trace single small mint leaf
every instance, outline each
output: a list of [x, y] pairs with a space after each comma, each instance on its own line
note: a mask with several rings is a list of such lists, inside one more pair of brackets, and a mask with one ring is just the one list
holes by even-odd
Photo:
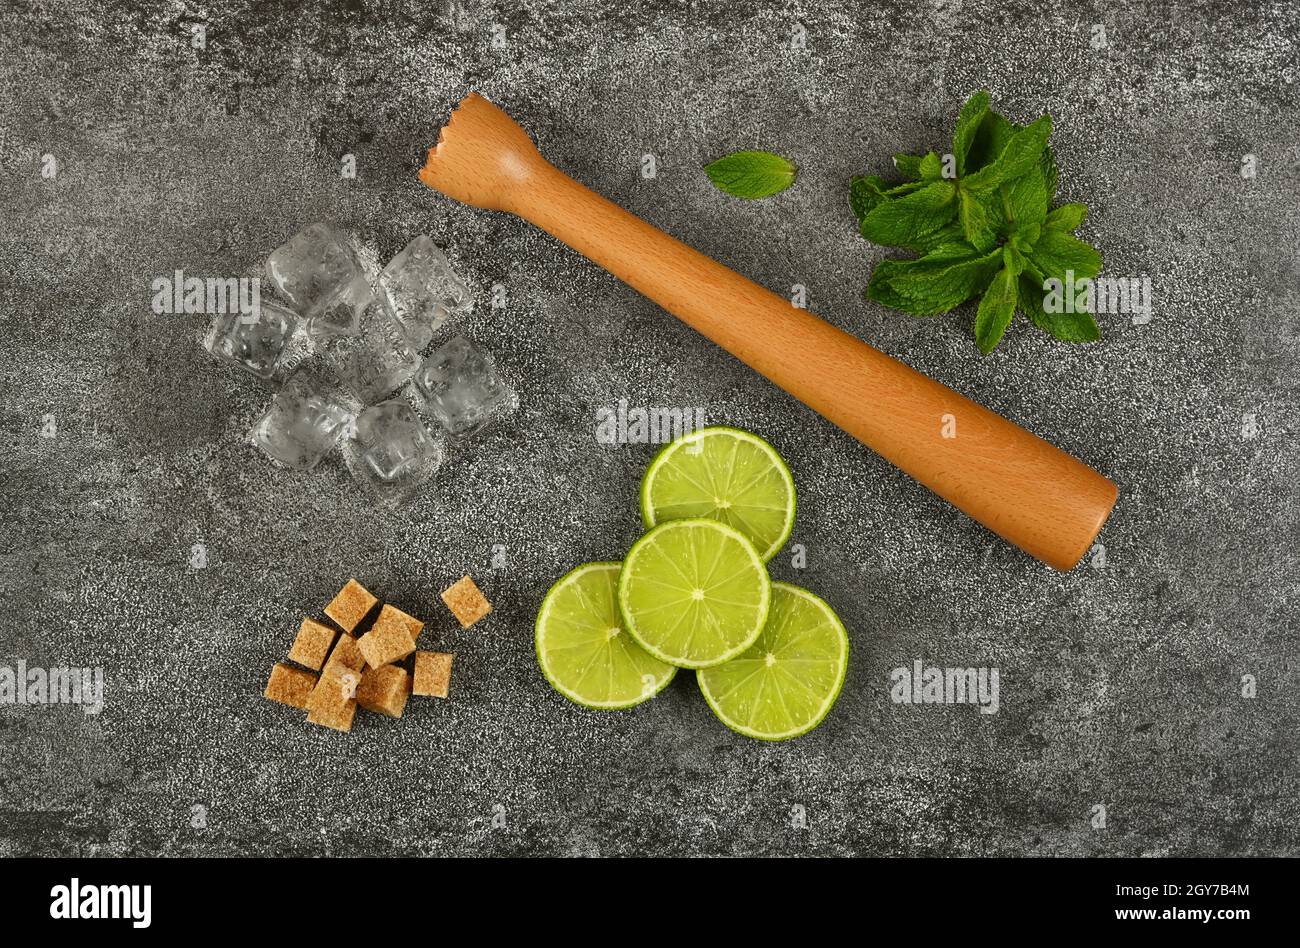
[[893, 154], [893, 161], [898, 171], [907, 179], [914, 180], [921, 178], [920, 165], [923, 157], [903, 153]]
[[1075, 230], [1085, 222], [1088, 212], [1087, 205], [1080, 203], [1068, 203], [1051, 210], [1047, 215], [1044, 222], [1044, 229], [1071, 232]]
[[981, 196], [962, 189], [959, 196], [959, 219], [965, 239], [978, 249], [982, 251], [993, 247], [997, 240], [995, 212]]
[[1035, 166], [1040, 160], [1051, 132], [1052, 122], [1050, 115], [1044, 115], [1030, 125], [1013, 133], [1007, 141], [1002, 151], [992, 162], [963, 179], [963, 186], [971, 190], [986, 190], [1019, 177]]
[[953, 144], [953, 153], [958, 175], [965, 175], [967, 167], [967, 156], [983, 121], [989, 113], [989, 95], [987, 91], [981, 90], [971, 96], [960, 110], [954, 133]]
[[1048, 313], [1043, 306], [1047, 291], [1043, 287], [1041, 280], [1037, 280], [1026, 272], [1020, 278], [1020, 289], [1019, 304], [1022, 311], [1039, 328], [1060, 340], [1075, 343], [1095, 342], [1102, 337], [1092, 314], [1087, 312], [1063, 313]]
[[1072, 273], [1075, 280], [1094, 277], [1102, 268], [1102, 259], [1100, 253], [1090, 245], [1065, 232], [1045, 229], [1028, 254], [1029, 258], [1045, 276], [1065, 280], [1068, 273]]
[[910, 246], [921, 236], [943, 227], [956, 213], [954, 198], [956, 188], [952, 182], [941, 181], [930, 184], [908, 195], [880, 203], [863, 218], [860, 229], [863, 236], [876, 243], [889, 246]]
[[727, 194], [744, 199], [758, 199], [774, 195], [786, 189], [794, 182], [797, 172], [796, 166], [781, 156], [762, 151], [739, 151], [721, 158], [705, 166], [706, 173], [715, 186]]
[[922, 179], [928, 181], [937, 181], [943, 179], [943, 165], [942, 160], [938, 154], [931, 151], [922, 159], [919, 170]]
[[1014, 314], [1017, 300], [1017, 284], [1015, 275], [1004, 267], [994, 276], [981, 300], [976, 314], [975, 331], [977, 344], [982, 354], [986, 355], [993, 350], [1001, 339]]
[[985, 115], [976, 131], [967, 154], [964, 169], [958, 174], [970, 174], [984, 167], [1002, 153], [1010, 137], [1017, 131], [1017, 127], [998, 113], [990, 109]]
[[879, 203], [885, 199], [884, 191], [887, 186], [883, 180], [874, 176], [854, 176], [850, 182], [850, 193], [849, 197], [851, 210], [859, 222]]

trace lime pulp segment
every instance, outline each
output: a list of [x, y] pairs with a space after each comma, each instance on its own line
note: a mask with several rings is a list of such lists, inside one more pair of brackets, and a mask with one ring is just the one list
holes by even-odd
[[794, 485], [788, 466], [771, 445], [752, 433], [724, 426], [712, 426], [687, 434], [670, 443], [653, 459], [643, 479], [641, 489], [642, 517], [648, 529], [666, 521], [693, 518], [710, 518], [728, 524], [749, 537], [766, 563], [782, 546], [792, 531], [796, 505]]
[[628, 551], [619, 580], [618, 600], [626, 629], [646, 651], [660, 660], [680, 667], [701, 668], [727, 661], [746, 650], [761, 632], [769, 610], [770, 583], [765, 566], [750, 540], [731, 526], [711, 519], [672, 520], [649, 531]]
[[833, 706], [841, 690], [847, 670], [848, 640], [844, 626], [829, 605], [807, 590], [782, 582], [773, 582], [769, 619], [754, 644], [738, 657], [727, 663], [698, 671], [696, 679], [707, 702], [722, 722], [744, 736], [771, 741], [785, 740], [806, 733], [818, 725]]
[[537, 657], [543, 674], [555, 689], [574, 702], [590, 708], [619, 709], [631, 707], [651, 698], [671, 681], [677, 669], [651, 656], [631, 639], [623, 625], [617, 602], [617, 585], [622, 564], [615, 562], [596, 562], [577, 567], [552, 585], [539, 610], [535, 631]]

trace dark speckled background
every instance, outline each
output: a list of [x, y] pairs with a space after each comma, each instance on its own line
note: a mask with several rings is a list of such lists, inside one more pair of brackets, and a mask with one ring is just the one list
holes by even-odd
[[[0, 854], [1279, 854], [1300, 852], [1297, 797], [1298, 385], [1300, 18], [1292, 4], [728, 3], [351, 4], [329, 13], [248, 3], [5, 3], [0, 12], [0, 662], [104, 667], [107, 705], [97, 718], [70, 707], [0, 707]], [[604, 273], [521, 221], [457, 205], [422, 188], [414, 174], [452, 105], [472, 87], [505, 105], [560, 168], [779, 293], [805, 284], [812, 310], [1075, 453], [1119, 482], [1122, 498], [1093, 556], [1062, 576], [1002, 543]], [[854, 651], [842, 700], [816, 732], [774, 747], [736, 737], [715, 721], [687, 673], [651, 704], [616, 715], [580, 710], [547, 687], [532, 657], [531, 618], [549, 582], [578, 561], [619, 557], [638, 533], [635, 488], [652, 446], [599, 446], [594, 412], [625, 397], [633, 405], [691, 406], [769, 437], [794, 467], [806, 569], [779, 554], [772, 572], [823, 594], [849, 626]], [[153, 315], [149, 282], [178, 268], [204, 276], [242, 273], [300, 226], [326, 216], [353, 228], [384, 260], [420, 231], [446, 245], [480, 304], [462, 326], [490, 347], [523, 396], [519, 413], [449, 464], [433, 489], [401, 514], [377, 511], [358, 498], [337, 453], [310, 476], [275, 469], [241, 438], [273, 390], [213, 362], [195, 343], [202, 317]], [[978, 357], [966, 313], [920, 321], [866, 302], [860, 294], [879, 251], [858, 238], [845, 201], [851, 173], [888, 173], [890, 152], [942, 148], [961, 100], [983, 85], [1015, 120], [1053, 113], [1063, 199], [1092, 206], [1083, 234], [1103, 249], [1110, 275], [1151, 276], [1157, 305], [1149, 324], [1109, 316], [1101, 344], [1071, 348], [1018, 322], [992, 357]], [[412, 702], [401, 722], [361, 714], [351, 735], [332, 734], [259, 697], [270, 665], [284, 656], [296, 625], [351, 575], [430, 623], [424, 644], [457, 653], [453, 700]], [[890, 703], [888, 671], [915, 660], [1001, 669], [1001, 712]], [[741, 146], [775, 149], [801, 165], [797, 186], [766, 202], [733, 201], [710, 188], [700, 165]], [[459, 632], [435, 594], [466, 570], [479, 577], [497, 612], [471, 632]], [[356, 180], [339, 177], [343, 154], [357, 156]], [[189, 45], [194, 23], [206, 26], [206, 49]], [[640, 176], [645, 153], [656, 155], [658, 177]], [[1257, 177], [1242, 178], [1244, 154], [1257, 156]]]

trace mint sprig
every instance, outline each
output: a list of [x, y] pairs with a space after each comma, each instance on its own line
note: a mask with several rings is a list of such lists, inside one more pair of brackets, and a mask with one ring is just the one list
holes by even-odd
[[729, 195], [747, 199], [756, 199], [770, 196], [785, 190], [794, 182], [797, 172], [796, 166], [788, 160], [770, 152], [749, 150], [736, 152], [718, 159], [705, 166], [704, 170], [714, 185]]
[[1043, 307], [1047, 279], [1065, 280], [1069, 270], [1076, 280], [1095, 277], [1103, 265], [1099, 251], [1072, 235], [1087, 217], [1087, 206], [1075, 203], [1051, 207], [1057, 184], [1057, 166], [1049, 143], [1053, 120], [1048, 114], [1021, 128], [991, 109], [988, 93], [980, 90], [963, 105], [956, 122], [950, 161], [934, 152], [920, 155], [895, 154], [892, 161], [905, 180], [896, 185], [874, 176], [855, 176], [850, 183], [850, 203], [862, 236], [876, 243], [914, 251], [916, 258], [882, 261], [873, 271], [866, 292], [867, 298], [921, 317], [942, 313], [980, 297], [975, 317], [975, 338], [982, 353], [988, 354], [1002, 338], [1017, 309], [1054, 338], [1076, 343], [1099, 340], [1101, 334], [1090, 312], [1050, 313]]

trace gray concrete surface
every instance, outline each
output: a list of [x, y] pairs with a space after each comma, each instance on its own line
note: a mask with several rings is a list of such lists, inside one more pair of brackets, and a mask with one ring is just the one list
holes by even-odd
[[[103, 667], [105, 710], [0, 705], [0, 854], [1297, 854], [1296, 772], [1298, 457], [1299, 17], [1291, 4], [678, 3], [350, 4], [331, 12], [236, 3], [6, 3], [0, 13], [0, 603], [0, 664]], [[988, 534], [631, 291], [521, 221], [457, 205], [422, 188], [414, 174], [455, 100], [472, 88], [507, 106], [562, 169], [779, 293], [805, 284], [812, 310], [1034, 430], [1114, 477], [1122, 492], [1099, 554], [1059, 576]], [[815, 733], [774, 747], [735, 737], [713, 718], [687, 673], [651, 704], [612, 715], [575, 708], [548, 687], [534, 663], [531, 621], [546, 587], [573, 563], [619, 556], [637, 535], [636, 484], [653, 446], [599, 446], [594, 413], [624, 397], [633, 405], [692, 406], [768, 437], [792, 463], [806, 569], [779, 554], [772, 572], [824, 595], [850, 627], [854, 654], [840, 703]], [[491, 348], [523, 396], [517, 416], [458, 456], [413, 508], [388, 514], [360, 500], [337, 454], [309, 476], [274, 468], [241, 438], [273, 390], [213, 362], [194, 342], [203, 318], [152, 314], [150, 280], [179, 268], [198, 275], [240, 274], [302, 225], [329, 216], [354, 229], [384, 260], [420, 231], [433, 235], [473, 284], [479, 307], [462, 326]], [[1071, 348], [1019, 322], [992, 357], [978, 357], [968, 313], [920, 321], [864, 301], [861, 291], [881, 251], [858, 239], [845, 199], [850, 174], [888, 171], [891, 151], [942, 148], [961, 100], [983, 85], [1013, 119], [1053, 113], [1062, 193], [1093, 208], [1085, 229], [1114, 275], [1152, 277], [1156, 307], [1148, 325], [1109, 316], [1101, 344]], [[259, 695], [302, 615], [316, 613], [349, 574], [430, 623], [427, 644], [457, 653], [453, 700], [413, 703], [400, 722], [362, 715], [350, 736], [323, 731]], [[888, 672], [915, 661], [1000, 668], [1001, 711], [891, 703]], [[767, 202], [740, 202], [713, 191], [700, 167], [742, 146], [774, 149], [800, 164], [798, 184]], [[436, 592], [468, 570], [497, 605], [490, 620], [462, 634]], [[357, 156], [356, 180], [339, 177], [345, 153]], [[645, 153], [656, 155], [657, 178], [640, 177]], [[206, 27], [206, 49], [191, 46], [191, 25]], [[506, 307], [488, 305], [493, 283], [505, 287]]]

